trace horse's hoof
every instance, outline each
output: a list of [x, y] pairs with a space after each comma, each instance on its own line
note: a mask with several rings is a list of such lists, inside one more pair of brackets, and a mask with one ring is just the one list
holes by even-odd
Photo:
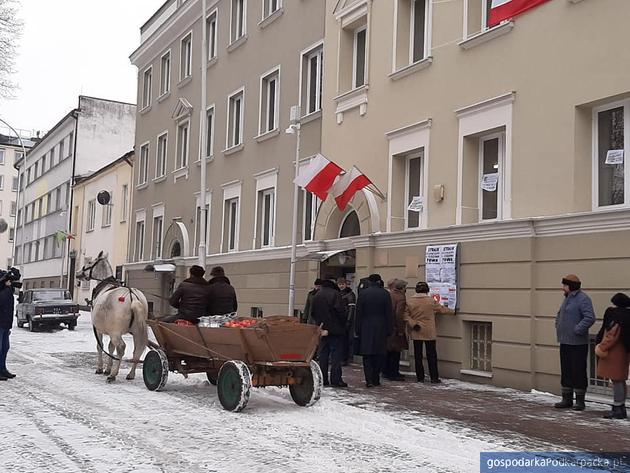
[[106, 378], [107, 383], [111, 383], [115, 381], [116, 377], [111, 375]]
[[106, 375], [110, 375], [111, 371], [112, 370], [104, 370], [106, 371], [102, 371], [102, 374]]
[[103, 369], [97, 369], [95, 372], [95, 374], [103, 374]]
[[131, 380], [135, 379], [135, 375], [131, 373], [126, 376], [126, 380]]

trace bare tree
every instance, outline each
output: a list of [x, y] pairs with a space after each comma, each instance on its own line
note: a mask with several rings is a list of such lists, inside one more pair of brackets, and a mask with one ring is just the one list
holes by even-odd
[[23, 24], [17, 15], [19, 5], [18, 0], [0, 0], [0, 98], [11, 98], [17, 86], [11, 79], [12, 74], [15, 72], [14, 68], [18, 45], [18, 41], [21, 35]]

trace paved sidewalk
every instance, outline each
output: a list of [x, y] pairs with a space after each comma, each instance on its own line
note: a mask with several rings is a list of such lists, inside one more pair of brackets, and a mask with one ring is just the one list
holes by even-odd
[[344, 396], [351, 402], [352, 394], [357, 394], [361, 402], [369, 399], [387, 409], [407, 410], [411, 414], [417, 413], [444, 421], [454, 421], [466, 427], [484, 434], [496, 433], [507, 436], [513, 435], [531, 440], [530, 448], [535, 448], [545, 444], [566, 450], [620, 452], [630, 452], [630, 420], [605, 420], [601, 416], [610, 409], [609, 405], [587, 402], [587, 411], [580, 412], [554, 409], [553, 403], [558, 401], [558, 397], [544, 393], [531, 393], [446, 379], [439, 385], [415, 382], [415, 378], [408, 377], [406, 382], [382, 381], [382, 386], [369, 389], [365, 387], [362, 370], [359, 365], [344, 366], [344, 379], [351, 386], [346, 390], [350, 396]]

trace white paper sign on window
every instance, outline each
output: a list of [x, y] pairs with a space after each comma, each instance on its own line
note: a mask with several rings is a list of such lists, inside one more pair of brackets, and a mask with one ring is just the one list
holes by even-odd
[[481, 189], [489, 192], [493, 192], [497, 190], [497, 185], [499, 177], [499, 173], [490, 173], [482, 175], [481, 185]]
[[414, 196], [412, 200], [407, 209], [409, 211], [418, 212], [422, 212], [423, 210], [423, 197], [421, 196]]
[[457, 307], [457, 244], [452, 245], [430, 246], [426, 247], [425, 261], [426, 281], [430, 288], [430, 293], [433, 298], [441, 304], [451, 308]]
[[624, 164], [624, 149], [620, 149], [618, 150], [608, 150], [607, 153], [606, 157], [605, 164], [612, 165]]

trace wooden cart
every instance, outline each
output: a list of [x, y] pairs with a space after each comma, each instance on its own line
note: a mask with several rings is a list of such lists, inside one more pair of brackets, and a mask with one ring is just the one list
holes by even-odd
[[169, 371], [178, 372], [186, 377], [192, 373], [206, 373], [209, 382], [216, 385], [220, 402], [226, 410], [238, 412], [246, 407], [252, 387], [279, 386], [288, 386], [293, 400], [300, 406], [310, 406], [320, 399], [323, 380], [318, 364], [312, 360], [319, 342], [321, 332], [320, 327], [298, 323], [294, 318], [278, 316], [261, 319], [253, 328], [241, 328], [184, 326], [152, 320], [148, 321], [158, 343], [149, 343], [151, 349], [146, 356], [143, 365], [143, 377], [146, 387], [153, 391], [160, 391], [165, 387]]

